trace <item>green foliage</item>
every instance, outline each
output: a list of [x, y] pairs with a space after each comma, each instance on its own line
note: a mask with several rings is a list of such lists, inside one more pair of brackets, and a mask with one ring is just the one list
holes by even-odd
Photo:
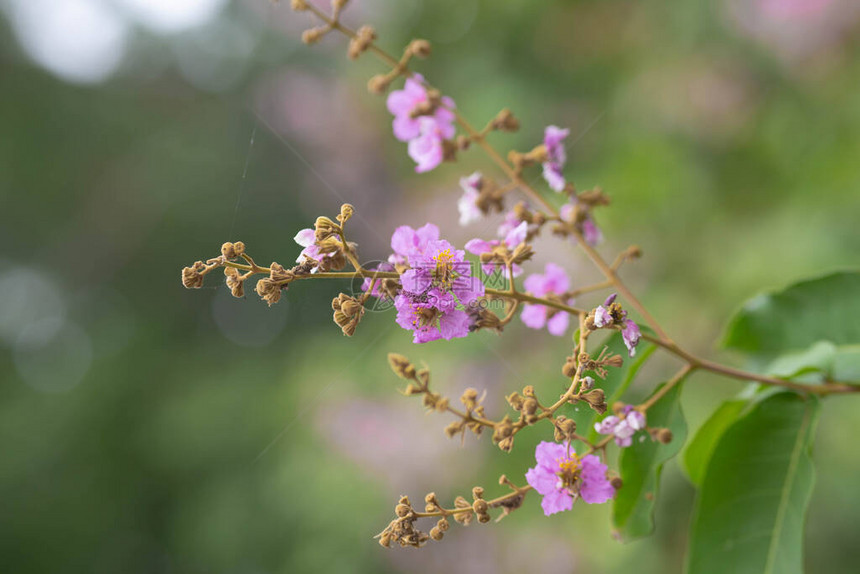
[[[607, 404], [611, 405], [615, 401], [619, 400], [629, 387], [639, 370], [655, 350], [656, 346], [646, 340], [642, 339], [637, 347], [637, 355], [633, 358], [628, 358], [628, 352], [620, 332], [613, 332], [605, 341], [601, 347], [594, 346], [595, 350], [606, 346], [611, 354], [618, 354], [625, 358], [622, 368], [613, 368], [609, 370], [605, 379], [599, 379], [594, 372], [586, 372], [586, 376], [592, 376], [600, 388], [604, 390]], [[581, 406], [569, 417], [576, 421], [579, 433], [589, 438], [592, 442], [601, 438], [594, 429], [594, 424], [608, 415], [600, 415], [590, 408]], [[649, 329], [643, 328], [643, 332], [651, 333]]]
[[796, 574], [802, 572], [802, 550], [804, 518], [812, 490], [814, 471], [809, 455], [819, 408], [818, 399], [780, 391], [758, 401], [750, 412], [732, 424], [717, 441], [703, 476], [692, 527], [688, 563], [688, 574], [722, 574], [726, 572], [737, 574]]
[[835, 273], [797, 283], [781, 291], [756, 297], [749, 301], [731, 321], [724, 338], [724, 346], [746, 352], [758, 358], [770, 358], [793, 351], [804, 351], [822, 341], [829, 341], [836, 345], [850, 345], [860, 343], [860, 275], [859, 271]]
[[683, 467], [692, 483], [700, 487], [704, 476], [707, 464], [720, 438], [724, 433], [735, 421], [738, 416], [748, 404], [748, 400], [740, 399], [725, 401], [708, 419], [699, 429], [686, 448], [683, 458]]
[[673, 435], [672, 442], [665, 444], [649, 439], [639, 442], [636, 438], [631, 446], [621, 451], [618, 465], [620, 474], [624, 483], [614, 499], [612, 517], [614, 527], [617, 535], [625, 541], [648, 535], [653, 531], [654, 523], [653, 518], [660, 478], [664, 464], [680, 451], [686, 437], [687, 426], [680, 407], [680, 395], [684, 382], [678, 384], [647, 411], [648, 426], [669, 428]]
[[821, 382], [826, 379], [849, 383], [860, 383], [860, 345], [846, 345], [838, 346], [828, 341], [819, 341], [804, 351], [783, 355], [773, 360], [764, 371], [768, 374], [779, 377], [811, 382]]

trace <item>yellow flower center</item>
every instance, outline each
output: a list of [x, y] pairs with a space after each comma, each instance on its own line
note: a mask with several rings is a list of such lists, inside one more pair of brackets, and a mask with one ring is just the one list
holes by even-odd
[[454, 257], [450, 250], [445, 250], [434, 256], [436, 267], [434, 273], [434, 277], [438, 283], [445, 287], [450, 287], [455, 277], [454, 269], [452, 264]]
[[434, 324], [438, 316], [437, 310], [433, 308], [418, 307], [413, 310], [413, 320], [412, 322], [413, 326], [418, 327], [430, 326]]
[[579, 477], [579, 474], [581, 470], [581, 463], [578, 456], [574, 453], [571, 453], [570, 458], [559, 460], [559, 472], [557, 473], [563, 486], [568, 487], [572, 487]]

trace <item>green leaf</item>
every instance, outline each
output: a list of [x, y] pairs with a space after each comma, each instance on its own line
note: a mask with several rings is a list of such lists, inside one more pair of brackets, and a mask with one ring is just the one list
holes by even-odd
[[700, 485], [704, 476], [705, 468], [717, 443], [726, 430], [733, 424], [738, 416], [750, 402], [744, 399], [733, 399], [723, 403], [699, 429], [692, 440], [688, 445], [683, 456], [683, 467], [688, 477], [693, 484]]
[[[637, 353], [635, 357], [629, 358], [627, 349], [623, 342], [620, 332], [614, 332], [604, 341], [603, 345], [594, 347], [595, 354], [605, 346], [611, 354], [618, 354], [624, 357], [624, 363], [621, 368], [609, 368], [606, 380], [600, 378], [594, 373], [587, 370], [586, 375], [595, 379], [595, 386], [604, 390], [607, 405], [618, 400], [630, 385], [641, 367], [656, 349], [656, 346], [642, 339], [637, 347]], [[600, 437], [594, 430], [594, 424], [603, 417], [583, 403], [579, 403], [569, 417], [576, 421], [578, 432], [593, 441]], [[643, 333], [650, 332], [646, 328], [642, 328]]]
[[849, 345], [837, 346], [827, 341], [821, 341], [804, 351], [786, 354], [774, 359], [765, 370], [766, 374], [802, 382], [819, 383], [826, 379], [849, 383], [860, 383], [860, 345]]
[[825, 375], [831, 372], [834, 358], [837, 352], [837, 346], [828, 341], [819, 341], [804, 351], [789, 353], [780, 356], [772, 361], [765, 370], [765, 374], [788, 379], [811, 373], [817, 373], [821, 375]]
[[781, 291], [759, 296], [751, 300], [731, 320], [723, 341], [725, 347], [747, 352], [760, 358], [769, 358], [795, 350], [800, 351], [808, 348], [819, 341], [829, 341], [837, 345], [860, 345], [860, 276], [858, 270], [834, 273], [818, 278], [797, 283]]
[[838, 347], [833, 360], [831, 378], [834, 380], [847, 383], [860, 384], [860, 345]]
[[814, 481], [814, 471], [809, 455], [819, 408], [818, 399], [787, 392], [777, 392], [759, 400], [747, 414], [738, 419], [720, 438], [707, 464], [694, 515], [687, 564], [687, 574], [801, 574], [803, 569], [802, 550], [804, 520]]
[[668, 427], [673, 433], [673, 439], [668, 445], [650, 440], [645, 433], [645, 440], [640, 442], [638, 433], [632, 445], [621, 450], [618, 463], [623, 485], [618, 491], [614, 500], [612, 516], [615, 532], [622, 540], [627, 541], [648, 535], [653, 531], [654, 523], [653, 516], [660, 477], [664, 463], [673, 457], [680, 451], [686, 437], [687, 428], [679, 402], [683, 381], [672, 389], [647, 411], [648, 427]]

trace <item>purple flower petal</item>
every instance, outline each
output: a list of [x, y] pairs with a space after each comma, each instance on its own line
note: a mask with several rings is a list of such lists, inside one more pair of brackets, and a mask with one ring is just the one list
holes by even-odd
[[558, 461], [566, 458], [568, 452], [567, 447], [563, 444], [552, 442], [542, 441], [536, 446], [535, 453], [536, 460], [539, 466], [550, 470], [554, 473], [558, 471]]
[[544, 496], [541, 502], [541, 506], [546, 516], [548, 516], [562, 511], [571, 510], [573, 506], [573, 499], [568, 492], [556, 490]]
[[540, 329], [545, 327], [548, 308], [544, 305], [524, 304], [520, 317], [524, 324], [528, 327], [534, 329]]
[[569, 314], [565, 312], [558, 312], [547, 320], [547, 329], [550, 334], [557, 336], [563, 336], [567, 330], [569, 325]]
[[582, 469], [582, 484], [580, 488], [580, 495], [585, 503], [592, 504], [599, 504], [604, 503], [613, 498], [615, 494], [615, 490], [607, 476], [607, 466], [601, 462], [599, 458], [595, 455], [586, 455], [581, 459]]

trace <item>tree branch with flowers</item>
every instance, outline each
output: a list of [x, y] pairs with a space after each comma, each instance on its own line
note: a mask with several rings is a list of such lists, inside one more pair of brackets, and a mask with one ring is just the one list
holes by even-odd
[[[418, 174], [429, 171], [478, 147], [500, 170], [500, 181], [477, 172], [461, 177], [460, 223], [466, 226], [492, 213], [505, 213], [496, 238], [474, 238], [460, 249], [443, 239], [436, 224], [393, 229], [388, 260], [371, 268], [362, 265], [357, 245], [345, 235], [355, 209], [346, 203], [334, 218], [322, 216], [294, 237], [302, 250], [294, 266], [256, 264], [241, 241], [223, 243], [220, 255], [182, 269], [183, 285], [199, 289], [206, 275], [220, 268], [234, 297], [244, 297], [246, 281], [259, 275], [253, 291], [272, 306], [295, 280], [362, 280], [360, 294], [339, 293], [332, 301], [333, 319], [345, 335], [353, 336], [371, 299], [393, 303], [397, 325], [410, 332], [414, 344], [463, 338], [484, 330], [500, 333], [518, 316], [526, 327], [562, 337], [573, 330], [571, 352], [560, 367], [568, 386], [561, 395], [546, 397], [530, 385], [505, 397], [512, 413], [490, 418], [477, 391], [468, 388], [456, 404], [431, 388], [431, 373], [400, 354], [389, 354], [390, 367], [406, 382], [405, 396], [420, 396], [426, 409], [455, 417], [444, 430], [451, 437], [488, 432], [501, 451], [512, 451], [516, 434], [528, 427], [552, 427], [552, 440], [540, 442], [521, 486], [504, 476], [499, 480], [510, 492], [487, 500], [481, 487], [472, 488], [472, 501], [458, 496], [450, 509], [428, 492], [423, 510], [402, 496], [395, 508], [395, 517], [379, 536], [380, 544], [420, 547], [430, 540], [441, 540], [453, 520], [464, 525], [508, 516], [535, 490], [547, 516], [573, 508], [575, 503], [600, 504], [612, 501], [614, 525], [620, 538], [634, 538], [651, 532], [655, 493], [663, 463], [680, 451], [686, 427], [677, 404], [684, 384], [697, 370], [752, 383], [740, 397], [720, 406], [688, 445], [684, 456], [685, 470], [700, 490], [688, 556], [688, 572], [697, 573], [753, 565], [768, 573], [801, 571], [802, 521], [811, 488], [809, 451], [820, 397], [860, 393], [860, 330], [858, 294], [860, 273], [844, 272], [801, 283], [744, 308], [731, 322], [724, 344], [746, 352], [754, 368], [743, 370], [696, 356], [671, 337], [620, 277], [622, 265], [642, 255], [634, 246], [607, 260], [597, 249], [603, 238], [595, 214], [610, 203], [602, 189], [578, 191], [565, 175], [567, 128], [546, 126], [541, 141], [528, 151], [499, 152], [487, 139], [488, 133], [520, 130], [520, 121], [505, 108], [478, 130], [459, 113], [454, 102], [412, 69], [413, 59], [429, 57], [432, 48], [427, 40], [412, 40], [398, 58], [382, 49], [371, 26], [350, 29], [340, 20], [347, 1], [333, 0], [330, 14], [307, 0], [293, 0], [292, 9], [312, 15], [320, 24], [304, 32], [303, 40], [311, 45], [332, 32], [347, 37], [349, 58], [372, 54], [388, 68], [368, 81], [371, 93], [386, 93], [394, 137], [403, 142]], [[604, 276], [599, 283], [574, 288], [564, 268], [554, 262], [520, 280], [531, 265], [534, 237], [547, 234], [575, 244]], [[640, 404], [626, 404], [622, 397], [641, 365], [657, 349], [678, 358], [681, 368]], [[725, 484], [723, 473], [747, 474], [758, 456], [777, 448], [772, 464], [754, 471], [775, 485], [752, 504], [741, 504], [744, 493]], [[725, 550], [745, 537], [742, 524], [764, 524], [743, 552]], [[576, 307], [577, 297], [603, 291], [603, 302], [593, 307]], [[549, 190], [543, 194], [523, 176], [538, 169]], [[427, 534], [418, 528], [419, 521], [437, 519]], [[489, 288], [491, 278], [504, 278], [504, 288]], [[559, 411], [570, 405], [585, 406], [566, 416]], [[791, 324], [806, 317], [801, 334]], [[609, 335], [604, 342], [593, 344], [599, 332]], [[613, 470], [610, 449], [619, 453]], [[390, 90], [402, 78], [403, 88]], [[524, 198], [511, 204], [515, 192]]]

